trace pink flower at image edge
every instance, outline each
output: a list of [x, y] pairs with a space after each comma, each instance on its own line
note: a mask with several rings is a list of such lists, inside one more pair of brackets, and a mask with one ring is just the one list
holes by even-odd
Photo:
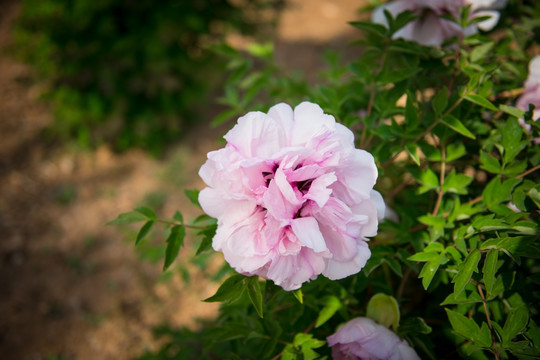
[[[529, 110], [529, 104], [533, 104], [535, 108], [533, 112], [533, 121], [537, 121], [540, 117], [540, 55], [538, 55], [529, 62], [529, 74], [524, 86], [524, 92], [517, 100], [516, 107], [525, 111]], [[520, 124], [528, 131], [530, 131], [530, 125], [525, 123], [524, 119], [519, 119]], [[533, 140], [536, 144], [540, 144], [540, 138], [534, 138]]]
[[366, 317], [359, 317], [349, 321], [343, 325], [332, 335], [327, 338], [328, 345], [332, 347], [332, 357], [336, 360], [352, 360], [356, 359], [383, 360], [420, 360], [420, 358], [405, 340], [400, 339], [397, 335], [387, 328]]
[[258, 275], [273, 281], [287, 290], [298, 289], [304, 282], [315, 279], [320, 273], [331, 279], [340, 279], [360, 271], [370, 256], [366, 238], [377, 235], [378, 217], [383, 218], [385, 205], [381, 195], [372, 190], [377, 178], [377, 169], [372, 155], [363, 150], [355, 149], [353, 133], [313, 103], [305, 102], [293, 109], [284, 102], [274, 106], [267, 113], [251, 112], [240, 118], [235, 126], [223, 137], [228, 141], [224, 148], [209, 153], [207, 160], [198, 173], [208, 186], [200, 192], [199, 201], [207, 215], [217, 218], [218, 226], [213, 242], [213, 249], [223, 252], [226, 261], [238, 272], [247, 275]]
[[[455, 36], [464, 35], [469, 35], [477, 33], [478, 29], [486, 31], [490, 30], [496, 26], [500, 16], [499, 12], [494, 10], [502, 8], [506, 5], [506, 0], [394, 0], [377, 7], [373, 12], [372, 17], [373, 22], [388, 26], [386, 18], [384, 14], [384, 10], [389, 11], [393, 17], [397, 17], [400, 13], [409, 10], [420, 16], [396, 32], [392, 38], [402, 38], [406, 40], [411, 40], [427, 46], [440, 46], [447, 39]], [[470, 19], [487, 16], [488, 19], [479, 22], [464, 29], [458, 24], [452, 21], [442, 18], [441, 15], [450, 15], [454, 17], [459, 17], [460, 9], [468, 5], [471, 5]]]

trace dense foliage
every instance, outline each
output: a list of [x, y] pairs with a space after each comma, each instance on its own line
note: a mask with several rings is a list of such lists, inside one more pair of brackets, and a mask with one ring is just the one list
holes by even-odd
[[[533, 107], [526, 111], [514, 107], [528, 73], [527, 65], [539, 48], [540, 6], [537, 2], [509, 1], [494, 32], [447, 39], [444, 47], [427, 47], [391, 36], [415, 17], [409, 12], [388, 19], [388, 27], [367, 22], [352, 23], [359, 31], [362, 56], [343, 66], [334, 55], [320, 85], [312, 88], [295, 77], [279, 76], [268, 47], [259, 47], [259, 55], [269, 63], [265, 69], [251, 70], [243, 55], [230, 48], [223, 49], [231, 58], [231, 67], [236, 70], [227, 83], [225, 99], [232, 108], [219, 119], [232, 118], [249, 110], [267, 110], [269, 105], [283, 100], [295, 105], [304, 99], [320, 104], [324, 110], [357, 133], [357, 147], [368, 150], [375, 156], [380, 175], [376, 188], [396, 215], [379, 224], [379, 234], [370, 243], [372, 256], [360, 273], [335, 282], [323, 277], [304, 284], [300, 290], [288, 292], [267, 280], [230, 273], [215, 295], [205, 301], [223, 301], [219, 317], [196, 330], [160, 328], [156, 334], [169, 339], [159, 351], [145, 354], [141, 359], [194, 359], [201, 358], [254, 359], [312, 359], [331, 355], [325, 340], [343, 323], [358, 316], [368, 316], [390, 327], [410, 344], [423, 359], [470, 359], [532, 359], [540, 357], [540, 291], [540, 249], [538, 239], [540, 216], [540, 147], [533, 141], [540, 136], [540, 123], [532, 121]], [[157, 221], [169, 228], [164, 268], [169, 268], [183, 243], [186, 230], [196, 230], [202, 239], [197, 253], [208, 251], [217, 225], [206, 214], [187, 224], [178, 213], [170, 220], [159, 219], [149, 208], [140, 208], [133, 212], [120, 215], [114, 225], [145, 221], [136, 241], [141, 241]], [[455, 22], [466, 28], [469, 20], [466, 8]], [[530, 129], [520, 126], [518, 119], [523, 119]], [[196, 192], [186, 192], [195, 203]]]
[[121, 150], [137, 145], [157, 152], [168, 141], [178, 138], [188, 125], [201, 120], [197, 112], [208, 99], [207, 95], [223, 80], [218, 75], [223, 65], [207, 48], [230, 32], [250, 32], [264, 24], [259, 13], [269, 6], [275, 6], [280, 1], [244, 1], [196, 0], [192, 1], [172, 0], [160, 1], [158, 6], [152, 1], [101, 0], [97, 1], [75, 0], [24, 0], [16, 36], [17, 45], [23, 56], [37, 70], [38, 76], [51, 84], [47, 96], [52, 103], [56, 121], [51, 132], [66, 139], [75, 139], [82, 146], [94, 145], [104, 141], [111, 143], [117, 149]]

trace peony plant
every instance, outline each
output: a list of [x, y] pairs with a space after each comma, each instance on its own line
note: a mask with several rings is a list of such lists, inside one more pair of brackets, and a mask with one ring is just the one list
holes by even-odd
[[[166, 227], [165, 270], [173, 272], [184, 266], [174, 262], [188, 230], [195, 231], [198, 259], [222, 253], [225, 261], [215, 278], [221, 283], [215, 294], [204, 301], [221, 303], [219, 316], [195, 329], [160, 328], [162, 348], [142, 355], [140, 359], [419, 359], [534, 359], [540, 357], [539, 301], [540, 149], [534, 139], [540, 138], [540, 127], [536, 117], [537, 63], [540, 8], [536, 2], [511, 0], [497, 16], [485, 17], [483, 11], [501, 10], [502, 1], [394, 1], [383, 5], [384, 22], [351, 22], [360, 32], [361, 55], [343, 64], [337, 55], [327, 55], [329, 67], [315, 87], [274, 64], [270, 45], [248, 47], [248, 55], [226, 46], [216, 49], [230, 59], [231, 75], [222, 100], [229, 108], [216, 119], [216, 123], [233, 120], [224, 147], [211, 153], [199, 172], [207, 188], [185, 192], [189, 199], [206, 213], [189, 222], [179, 213], [166, 220], [147, 207], [119, 215], [113, 224], [144, 222], [137, 235], [137, 244], [148, 237], [157, 222]], [[259, 66], [252, 67], [254, 56]]]

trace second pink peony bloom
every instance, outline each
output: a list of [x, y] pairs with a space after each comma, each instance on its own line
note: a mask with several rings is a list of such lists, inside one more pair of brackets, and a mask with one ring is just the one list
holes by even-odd
[[204, 211], [218, 220], [218, 227], [213, 242], [213, 249], [223, 252], [226, 260], [237, 272], [248, 275], [258, 275], [272, 280], [286, 290], [299, 289], [304, 282], [315, 279], [320, 273], [331, 279], [340, 279], [359, 272], [371, 255], [366, 241], [377, 233], [378, 219], [384, 217], [385, 206], [382, 197], [372, 189], [377, 179], [377, 169], [372, 154], [354, 147], [354, 134], [314, 103], [304, 102], [293, 109], [284, 103], [273, 106], [267, 114], [260, 112], [251, 112], [240, 118], [237, 124], [224, 136], [228, 143], [224, 148], [209, 153], [206, 162], [198, 173], [208, 186], [200, 192], [199, 201]]
[[327, 338], [328, 345], [332, 347], [332, 358], [335, 360], [421, 360], [415, 351], [405, 340], [400, 339], [397, 335], [387, 328], [366, 317], [357, 317], [344, 324], [332, 335]]
[[[427, 46], [441, 46], [446, 39], [455, 36], [476, 34], [479, 30], [488, 31], [495, 27], [499, 19], [500, 15], [496, 9], [500, 9], [506, 6], [506, 0], [394, 0], [386, 3], [376, 8], [373, 12], [371, 21], [388, 26], [387, 20], [384, 14], [385, 10], [389, 11], [394, 17], [407, 10], [413, 11], [418, 17], [394, 34], [392, 38], [401, 38], [414, 41]], [[458, 24], [440, 16], [444, 15], [450, 15], [455, 18], [459, 18], [460, 11], [467, 6], [470, 6], [469, 20], [481, 17], [487, 17], [487, 19], [483, 20], [464, 29]]]

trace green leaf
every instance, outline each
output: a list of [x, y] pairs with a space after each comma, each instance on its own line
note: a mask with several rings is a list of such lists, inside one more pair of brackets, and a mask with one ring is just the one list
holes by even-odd
[[141, 228], [137, 235], [135, 245], [138, 245], [147, 235], [151, 229], [154, 223], [154, 221], [150, 220], [151, 221], [147, 221]]
[[198, 255], [207, 250], [211, 248], [213, 238], [215, 235], [217, 229], [217, 225], [213, 224], [215, 225], [209, 225], [205, 227], [205, 228], [198, 232], [198, 235], [202, 235], [203, 237], [201, 242], [198, 248], [197, 247], [196, 255]]
[[428, 168], [420, 174], [419, 180], [423, 186], [419, 188], [419, 193], [421, 194], [433, 189], [437, 189], [439, 186], [439, 180], [436, 174], [429, 168]]
[[420, 71], [420, 68], [390, 69], [386, 68], [376, 76], [376, 81], [385, 84], [391, 83], [394, 84], [404, 80], [410, 78]]
[[256, 310], [256, 311], [260, 318], [263, 318], [263, 296], [259, 282], [257, 276], [254, 276], [247, 278], [247, 288], [249, 297], [252, 303]]
[[154, 211], [150, 208], [146, 206], [142, 206], [137, 208], [136, 207], [135, 211], [140, 213], [146, 216], [147, 219], [152, 220], [156, 220], [158, 219], [157, 216]]
[[319, 358], [319, 354], [312, 349], [316, 349], [321, 347], [327, 342], [316, 339], [314, 339], [312, 334], [298, 333], [295, 337], [293, 341], [294, 346], [300, 349], [302, 357], [299, 359], [308, 360], [313, 360]]
[[[526, 170], [528, 165], [526, 160], [522, 160], [524, 161], [514, 161], [509, 164], [506, 165], [502, 173], [508, 177], [513, 177], [518, 175], [522, 173]], [[526, 142], [524, 141], [523, 140], [522, 144]], [[521, 148], [520, 151], [522, 150]]]
[[267, 59], [272, 58], [273, 50], [274, 52], [274, 46], [272, 42], [268, 42], [264, 43], [252, 43], [247, 46], [246, 50], [251, 54], [254, 56]]
[[502, 126], [500, 130], [502, 138], [501, 144], [504, 149], [504, 153], [503, 158], [505, 165], [512, 161], [523, 148], [527, 145], [526, 141], [521, 142], [523, 130], [519, 123], [513, 119], [508, 119], [506, 123]]
[[475, 47], [471, 52], [470, 57], [471, 62], [474, 63], [479, 62], [485, 58], [487, 54], [491, 51], [494, 45], [494, 42], [488, 42], [486, 43], [485, 43]]
[[349, 24], [357, 28], [377, 36], [380, 37], [385, 37], [388, 31], [386, 27], [382, 25], [369, 22], [362, 22], [357, 21], [353, 22], [349, 22]]
[[466, 290], [462, 292], [457, 296], [453, 293], [447, 296], [441, 305], [458, 304], [462, 304], [481, 303], [482, 299], [477, 291], [467, 291], [467, 285]]
[[434, 97], [432, 100], [432, 105], [436, 115], [441, 115], [444, 111], [446, 108], [448, 104], [448, 91], [446, 87], [443, 87]]
[[529, 318], [529, 313], [526, 307], [520, 306], [511, 311], [507, 318], [507, 319], [503, 328], [503, 332], [502, 336], [503, 344], [509, 344], [513, 338], [526, 329]]
[[401, 277], [403, 276], [402, 271], [401, 265], [399, 261], [392, 257], [385, 257], [384, 260], [392, 270], [397, 275]]
[[482, 165], [480, 167], [485, 170], [495, 174], [500, 174], [501, 172], [501, 165], [498, 160], [490, 155], [483, 151], [481, 151], [480, 156], [480, 160]]
[[186, 234], [185, 227], [180, 225], [172, 226], [171, 232], [168, 237], [166, 241], [167, 245], [165, 253], [165, 259], [164, 263], [163, 270], [164, 271], [172, 264], [178, 255], [181, 246], [183, 246], [184, 240]]
[[106, 223], [106, 225], [121, 225], [134, 223], [148, 220], [147, 216], [136, 211], [131, 211], [133, 212], [128, 212], [119, 214], [117, 218], [113, 220]]
[[246, 286], [244, 281], [245, 275], [235, 274], [226, 279], [223, 283], [218, 289], [214, 295], [202, 301], [205, 302], [230, 302], [235, 300], [239, 298], [242, 294]]
[[371, 78], [372, 74], [370, 68], [365, 62], [361, 59], [350, 63], [349, 68], [353, 74], [354, 74], [361, 79], [365, 81]]
[[447, 259], [444, 253], [442, 253], [432, 260], [425, 263], [419, 275], [419, 278], [422, 278], [422, 282], [424, 289], [428, 288], [440, 265]]
[[441, 122], [453, 130], [467, 137], [472, 139], [476, 139], [476, 138], [472, 132], [467, 129], [461, 121], [452, 115], [446, 115], [441, 120]]
[[293, 290], [292, 292], [295, 297], [299, 302], [301, 304], [303, 304], [303, 294], [301, 289], [296, 289], [298, 290]]
[[446, 151], [446, 160], [447, 162], [451, 162], [458, 159], [465, 155], [466, 155], [466, 149], [462, 142], [456, 142], [458, 143], [453, 143], [447, 146]]
[[442, 187], [445, 192], [455, 193], [464, 195], [468, 193], [467, 190], [467, 186], [472, 182], [473, 178], [462, 174], [456, 174], [455, 169], [452, 170], [445, 180]]
[[409, 334], [431, 334], [432, 329], [422, 318], [418, 317], [414, 317], [412, 318], [408, 318], [403, 321], [400, 325], [398, 331], [400, 337], [404, 337]]
[[464, 100], [465, 99], [470, 102], [476, 104], [493, 111], [498, 111], [498, 109], [488, 100], [484, 97], [477, 94], [468, 94], [464, 96]]
[[399, 324], [400, 316], [399, 306], [396, 299], [394, 297], [381, 293], [377, 293], [372, 297], [368, 303], [366, 311], [366, 316], [372, 319], [378, 323], [386, 327], [390, 327], [391, 326], [395, 329], [397, 329]]
[[382, 256], [372, 255], [368, 260], [366, 264], [362, 270], [366, 276], [368, 276], [377, 268], [384, 262], [384, 258]]
[[504, 112], [519, 119], [524, 119], [525, 111], [522, 110], [512, 106], [503, 105], [499, 105], [499, 109]]
[[418, 219], [421, 223], [436, 228], [442, 228], [446, 225], [446, 221], [445, 217], [441, 216], [442, 215], [437, 216], [430, 214], [425, 214], [427, 215], [420, 216]]
[[522, 179], [509, 179], [503, 182], [502, 183], [500, 177], [494, 177], [486, 186], [482, 194], [484, 204], [489, 208], [502, 202], [511, 201], [511, 194], [514, 188], [521, 183]]
[[199, 192], [199, 190], [195, 189], [191, 190], [185, 189], [184, 192], [185, 195], [189, 200], [192, 204], [200, 208], [202, 208], [201, 207], [198, 200]]
[[492, 249], [487, 253], [483, 268], [483, 281], [487, 291], [488, 295], [492, 293], [495, 282], [495, 277], [497, 268], [498, 250]]
[[457, 312], [447, 309], [445, 309], [447, 313], [448, 318], [451, 324], [454, 331], [467, 339], [471, 340], [477, 337], [480, 332], [480, 328], [473, 319], [468, 318], [461, 314]]
[[323, 298], [322, 301], [324, 305], [317, 318], [316, 322], [315, 327], [319, 327], [331, 318], [337, 311], [343, 307], [342, 303], [341, 303], [340, 299], [332, 295], [330, 295]]
[[436, 243], [431, 243], [434, 244], [440, 245], [440, 247], [436, 246], [437, 247], [431, 247], [430, 249], [429, 245], [423, 252], [419, 252], [409, 257], [408, 258], [407, 260], [413, 261], [424, 262], [433, 261], [438, 258], [439, 254], [443, 251], [444, 251], [444, 247], [440, 244]]
[[529, 325], [529, 329], [526, 334], [529, 339], [531, 339], [531, 341], [536, 350], [540, 352], [540, 327], [531, 319], [530, 318]]
[[462, 262], [461, 259], [461, 253], [453, 247], [452, 246], [448, 246], [445, 250], [448, 254], [450, 254], [456, 263], [459, 264]]
[[488, 348], [490, 348], [492, 345], [491, 332], [486, 322], [482, 322], [481, 328], [480, 331], [474, 338], [477, 343], [483, 347]]
[[461, 293], [471, 278], [473, 273], [478, 271], [477, 267], [481, 257], [481, 254], [479, 250], [475, 249], [467, 256], [463, 263], [459, 266], [457, 275], [456, 274], [451, 282], [455, 283], [454, 288], [454, 293], [456, 297]]
[[179, 211], [176, 211], [173, 217], [173, 219], [177, 221], [182, 224], [184, 223], [183, 216]]
[[411, 158], [416, 164], [416, 165], [420, 166], [420, 161], [418, 153], [418, 146], [414, 143], [409, 143], [405, 145], [405, 148], [407, 152]]

